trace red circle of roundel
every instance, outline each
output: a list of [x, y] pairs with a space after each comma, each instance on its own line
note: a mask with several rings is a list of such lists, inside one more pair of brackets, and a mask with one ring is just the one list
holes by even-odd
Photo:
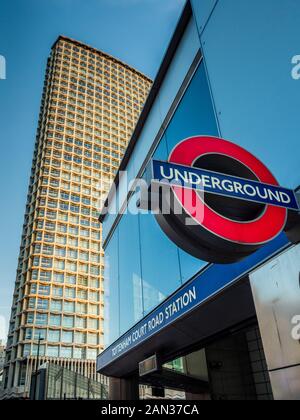
[[[202, 217], [196, 215], [192, 217], [204, 228], [210, 232], [226, 240], [242, 244], [254, 245], [266, 243], [275, 238], [283, 229], [286, 223], [287, 214], [287, 210], [283, 208], [267, 205], [265, 211], [258, 219], [247, 222], [238, 222], [224, 217], [207, 206], [195, 190], [185, 190], [184, 195], [184, 203], [182, 202], [183, 192], [183, 187], [172, 187], [179, 201], [189, 215], [193, 215], [195, 206], [204, 206], [204, 211]], [[188, 166], [192, 166], [195, 160], [207, 154], [221, 154], [234, 159], [250, 169], [256, 176], [260, 182], [278, 186], [278, 182], [264, 164], [253, 155], [241, 147], [233, 143], [223, 139], [214, 137], [202, 136], [188, 138], [177, 145], [170, 154], [169, 162]]]

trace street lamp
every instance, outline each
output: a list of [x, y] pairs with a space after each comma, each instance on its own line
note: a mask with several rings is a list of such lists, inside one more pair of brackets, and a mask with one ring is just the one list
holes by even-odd
[[38, 371], [39, 365], [40, 353], [40, 349], [41, 341], [42, 341], [45, 339], [41, 337], [41, 334], [39, 334], [38, 343], [37, 353], [37, 357], [35, 373], [34, 393], [34, 400], [36, 400], [37, 384]]

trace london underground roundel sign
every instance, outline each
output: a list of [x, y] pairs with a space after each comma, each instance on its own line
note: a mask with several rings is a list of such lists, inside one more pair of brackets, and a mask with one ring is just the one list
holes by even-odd
[[293, 191], [280, 187], [277, 181], [265, 165], [253, 155], [241, 147], [229, 141], [219, 138], [204, 136], [199, 136], [186, 139], [176, 145], [169, 157], [168, 162], [153, 161], [153, 181], [161, 184], [170, 182], [169, 194], [163, 194], [161, 208], [169, 208], [171, 211], [161, 211], [156, 216], [159, 223], [166, 234], [180, 247], [195, 256], [210, 262], [229, 263], [243, 259], [279, 235], [286, 225], [288, 209], [298, 210], [298, 203]]

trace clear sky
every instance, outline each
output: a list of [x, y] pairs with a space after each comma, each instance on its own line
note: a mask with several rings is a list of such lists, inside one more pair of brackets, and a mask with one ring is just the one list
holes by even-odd
[[1, 141], [0, 170], [1, 203], [0, 211], [0, 340], [5, 338], [4, 328], [9, 318], [26, 199], [27, 189], [37, 125], [46, 61], [53, 43], [60, 34], [79, 40], [114, 56], [143, 72], [150, 77], [154, 78], [178, 19], [185, 0], [0, 0], [0, 54], [6, 58], [6, 80], [0, 80], [0, 137]]

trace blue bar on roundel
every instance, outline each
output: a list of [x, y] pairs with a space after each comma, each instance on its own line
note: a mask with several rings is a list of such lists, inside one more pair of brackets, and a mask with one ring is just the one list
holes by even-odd
[[255, 181], [211, 171], [162, 161], [152, 160], [152, 182], [166, 183], [171, 185], [175, 185], [219, 195], [268, 205], [272, 205], [289, 209], [299, 211], [299, 205], [294, 191], [283, 187], [262, 183]]

